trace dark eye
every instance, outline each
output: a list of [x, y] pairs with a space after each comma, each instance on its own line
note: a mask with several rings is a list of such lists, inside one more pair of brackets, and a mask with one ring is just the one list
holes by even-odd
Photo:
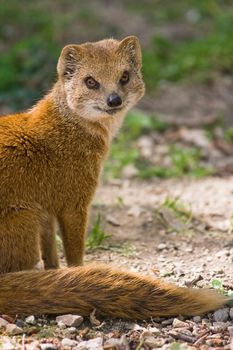
[[129, 78], [130, 76], [128, 71], [124, 71], [120, 80], [120, 83], [123, 85], [127, 84], [129, 82]]
[[101, 86], [100, 85], [95, 79], [90, 76], [88, 77], [86, 77], [84, 81], [85, 81], [86, 86], [90, 89], [97, 89]]

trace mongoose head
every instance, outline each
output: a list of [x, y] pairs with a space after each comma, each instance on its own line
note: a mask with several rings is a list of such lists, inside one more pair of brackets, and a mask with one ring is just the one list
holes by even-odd
[[144, 83], [142, 78], [141, 69], [142, 64], [140, 43], [137, 38], [133, 36], [129, 36], [121, 41], [108, 39], [93, 43], [87, 43], [79, 45], [69, 45], [63, 48], [57, 66], [59, 84], [61, 85], [67, 104], [70, 110], [82, 117], [96, 120], [104, 118], [110, 118], [124, 114], [144, 95]]

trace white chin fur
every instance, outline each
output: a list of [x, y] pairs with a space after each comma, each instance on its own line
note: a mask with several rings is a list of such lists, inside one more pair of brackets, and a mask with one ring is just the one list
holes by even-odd
[[107, 112], [96, 109], [97, 108], [87, 104], [82, 108], [79, 108], [77, 112], [78, 112], [79, 116], [92, 120], [97, 120], [109, 118], [114, 118], [126, 113], [128, 109], [124, 108], [112, 114], [107, 113]]

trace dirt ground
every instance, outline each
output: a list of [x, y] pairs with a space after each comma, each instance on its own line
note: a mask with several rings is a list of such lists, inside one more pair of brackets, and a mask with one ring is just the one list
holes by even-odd
[[[216, 177], [197, 180], [168, 180], [164, 181], [154, 180], [150, 182], [139, 182], [126, 180], [120, 181], [100, 187], [94, 203], [93, 215], [97, 213], [101, 214], [105, 222], [104, 225], [105, 231], [112, 234], [110, 241], [113, 249], [87, 254], [86, 261], [98, 260], [113, 264], [120, 265], [128, 270], [149, 272], [155, 268], [159, 270], [161, 274], [170, 275], [167, 279], [184, 283], [195, 278], [200, 274], [205, 278], [200, 284], [207, 284], [212, 278], [221, 278], [225, 283], [230, 285], [233, 280], [233, 269], [231, 268], [233, 260], [233, 247], [232, 224], [233, 203], [232, 199], [233, 189], [233, 177], [223, 178]], [[163, 206], [167, 198], [177, 198], [187, 211], [191, 212], [191, 218], [186, 222], [179, 218], [174, 211]], [[121, 253], [114, 252], [114, 246], [119, 247], [118, 249]]]

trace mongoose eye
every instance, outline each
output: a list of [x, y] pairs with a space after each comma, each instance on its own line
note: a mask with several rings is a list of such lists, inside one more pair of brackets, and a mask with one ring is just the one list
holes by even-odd
[[86, 77], [84, 81], [85, 81], [86, 86], [90, 89], [97, 89], [101, 86], [100, 85], [95, 79], [90, 76], [89, 76], [87, 77]]
[[124, 71], [120, 80], [120, 83], [123, 85], [127, 84], [129, 82], [129, 78], [130, 76], [128, 71]]

